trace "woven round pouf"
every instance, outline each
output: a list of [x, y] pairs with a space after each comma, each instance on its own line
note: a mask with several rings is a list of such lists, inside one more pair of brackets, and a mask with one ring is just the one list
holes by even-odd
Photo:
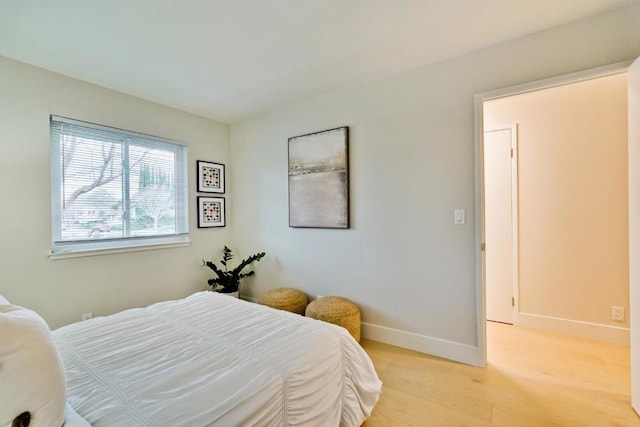
[[284, 288], [278, 288], [272, 289], [264, 293], [259, 299], [259, 303], [273, 308], [304, 315], [308, 302], [307, 296], [302, 292], [296, 289], [283, 287]]
[[347, 298], [335, 296], [328, 296], [319, 298], [313, 301], [307, 306], [305, 314], [308, 317], [328, 322], [344, 327], [353, 337], [358, 342], [360, 342], [361, 332], [361, 316], [359, 307], [353, 302]]

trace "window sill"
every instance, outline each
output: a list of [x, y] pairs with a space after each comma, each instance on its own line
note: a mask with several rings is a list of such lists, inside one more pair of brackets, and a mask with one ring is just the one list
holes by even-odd
[[191, 242], [189, 239], [177, 242], [157, 243], [142, 244], [134, 246], [117, 247], [98, 249], [84, 249], [80, 248], [76, 249], [71, 249], [60, 252], [50, 252], [48, 256], [50, 260], [55, 260], [94, 256], [132, 252], [152, 250], [190, 246]]

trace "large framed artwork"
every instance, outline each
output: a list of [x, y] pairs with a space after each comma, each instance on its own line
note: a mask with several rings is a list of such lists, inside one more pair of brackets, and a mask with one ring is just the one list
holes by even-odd
[[217, 163], [198, 160], [197, 163], [197, 178], [198, 176], [197, 189], [198, 192], [218, 193], [225, 193], [225, 165]]
[[225, 226], [225, 199], [222, 197], [197, 197], [198, 211], [198, 228], [223, 227]]
[[345, 229], [349, 228], [349, 179], [348, 156], [348, 126], [289, 138], [288, 143], [289, 220], [289, 227], [316, 228], [332, 228]]

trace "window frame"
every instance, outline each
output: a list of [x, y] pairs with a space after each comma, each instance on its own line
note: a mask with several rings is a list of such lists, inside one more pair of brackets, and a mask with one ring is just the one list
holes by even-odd
[[[188, 169], [188, 147], [186, 143], [123, 129], [67, 118], [50, 114], [50, 141], [51, 189], [51, 250], [48, 257], [54, 259], [71, 258], [104, 254], [187, 246], [191, 243], [189, 236]], [[62, 237], [63, 173], [61, 165], [62, 153], [60, 141], [56, 136], [65, 132], [54, 131], [53, 127], [68, 124], [111, 134], [121, 140], [127, 154], [123, 160], [123, 169], [127, 169], [128, 159], [128, 147], [132, 145], [142, 146], [146, 145], [175, 152], [175, 217], [176, 229], [175, 233], [149, 236], [134, 236], [100, 239], [87, 239], [62, 241]], [[129, 217], [131, 198], [128, 182], [123, 188], [123, 202], [127, 207], [123, 213], [123, 225], [129, 223]], [[122, 179], [128, 181], [131, 171], [124, 170]]]

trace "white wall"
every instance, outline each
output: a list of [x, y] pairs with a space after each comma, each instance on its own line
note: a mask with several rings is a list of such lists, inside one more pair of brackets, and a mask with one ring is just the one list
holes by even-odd
[[[629, 312], [629, 252], [627, 162], [627, 77], [625, 73], [488, 101], [484, 105], [485, 129], [506, 123], [518, 123], [519, 219], [519, 304], [521, 325], [543, 328], [552, 321], [559, 323], [556, 330], [628, 344], [628, 315], [624, 322], [611, 321], [611, 306], [620, 306]], [[488, 235], [487, 246], [492, 247]]]
[[[45, 318], [52, 328], [81, 319], [81, 313], [91, 312], [95, 315], [104, 315], [126, 308], [146, 305], [153, 302], [185, 296], [193, 291], [206, 289], [207, 272], [200, 267], [202, 258], [217, 257], [222, 245], [229, 241], [230, 229], [196, 229], [195, 164], [196, 159], [229, 163], [229, 126], [188, 114], [0, 57], [0, 193], [1, 197], [0, 222], [0, 292], [11, 301], [35, 310]], [[51, 248], [49, 114], [59, 115], [188, 142], [189, 170], [189, 206], [191, 246], [186, 247], [51, 261], [47, 256]]]
[[[473, 94], [629, 59], [640, 54], [640, 6], [636, 5], [399, 75], [345, 89], [233, 125], [231, 129], [231, 152], [234, 202], [231, 217], [234, 244], [243, 248], [261, 248], [269, 254], [259, 266], [250, 291], [254, 297], [274, 286], [294, 286], [312, 295], [339, 294], [353, 299], [363, 308], [364, 335], [471, 363], [479, 361], [476, 349]], [[288, 227], [287, 184], [287, 141], [288, 137], [344, 125], [350, 126], [351, 206], [352, 230], [292, 229]], [[467, 225], [453, 225], [453, 208], [464, 208], [467, 212]]]

